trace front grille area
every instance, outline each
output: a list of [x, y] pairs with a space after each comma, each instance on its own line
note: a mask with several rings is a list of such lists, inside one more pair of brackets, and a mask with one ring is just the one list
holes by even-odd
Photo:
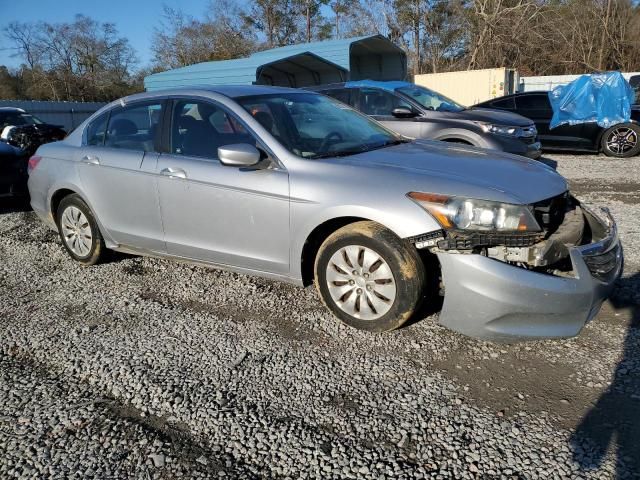
[[527, 127], [521, 127], [517, 135], [522, 142], [528, 145], [532, 144], [537, 141], [537, 130], [535, 125], [531, 125]]
[[536, 220], [543, 230], [548, 234], [555, 232], [564, 220], [566, 212], [570, 206], [570, 201], [571, 199], [568, 191], [560, 195], [533, 204], [534, 215]]
[[475, 232], [471, 233], [462, 231], [454, 232], [449, 233], [448, 237], [437, 242], [439, 248], [445, 250], [469, 250], [481, 246], [485, 247], [503, 245], [509, 247], [529, 247], [539, 242], [543, 239], [543, 235], [536, 233], [485, 233]]

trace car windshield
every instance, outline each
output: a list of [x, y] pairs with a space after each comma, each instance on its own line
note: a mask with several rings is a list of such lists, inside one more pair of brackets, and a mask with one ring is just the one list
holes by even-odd
[[281, 93], [237, 98], [238, 103], [246, 110], [288, 150], [296, 155], [306, 158], [319, 158], [351, 155], [399, 143], [405, 140], [350, 107], [325, 96], [309, 92]]
[[31, 125], [42, 124], [43, 122], [36, 117], [30, 114], [22, 112], [16, 111], [6, 111], [4, 112], [0, 111], [0, 128], [3, 128], [7, 126], [18, 126]]
[[436, 92], [421, 86], [414, 85], [412, 86], [397, 88], [397, 92], [401, 93], [409, 97], [424, 107], [429, 110], [452, 112], [459, 112], [465, 110], [465, 107], [446, 97]]

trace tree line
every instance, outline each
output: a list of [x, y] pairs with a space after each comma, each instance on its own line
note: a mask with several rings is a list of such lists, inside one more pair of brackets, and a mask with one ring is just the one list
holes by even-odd
[[78, 15], [69, 23], [11, 22], [3, 28], [5, 40], [22, 63], [17, 69], [0, 68], [0, 98], [57, 100], [107, 101], [142, 89], [142, 79], [150, 73], [206, 61], [239, 58], [260, 50], [297, 43], [372, 34], [384, 35], [406, 51], [411, 74], [499, 67], [517, 68], [523, 75], [567, 74], [603, 70], [640, 71], [640, 2], [635, 0], [361, 0], [212, 0], [199, 17], [190, 16], [177, 9], [164, 6], [163, 15], [151, 38], [152, 65], [141, 65], [127, 38], [120, 35], [114, 23], [104, 23], [84, 15]]

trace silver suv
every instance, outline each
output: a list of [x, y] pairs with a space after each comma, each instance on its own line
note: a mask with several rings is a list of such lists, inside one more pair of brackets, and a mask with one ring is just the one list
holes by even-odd
[[195, 262], [307, 285], [314, 282], [326, 306], [346, 324], [373, 332], [397, 328], [414, 315], [422, 301], [436, 302], [438, 293], [445, 292], [440, 322], [456, 330], [479, 337], [501, 340], [573, 336], [595, 315], [621, 271], [622, 252], [611, 216], [596, 216], [568, 194], [566, 180], [542, 163], [516, 156], [439, 142], [407, 141], [342, 103], [316, 93], [272, 87], [227, 87], [182, 89], [133, 95], [105, 106], [63, 141], [42, 146], [30, 162], [29, 188], [33, 210], [58, 233], [70, 257], [87, 266], [101, 261], [108, 249]]

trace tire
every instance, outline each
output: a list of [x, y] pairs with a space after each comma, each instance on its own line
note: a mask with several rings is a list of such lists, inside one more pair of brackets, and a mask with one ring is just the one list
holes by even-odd
[[372, 221], [361, 221], [346, 226], [334, 232], [322, 244], [315, 258], [315, 285], [325, 305], [340, 320], [351, 327], [372, 332], [381, 332], [393, 330], [405, 323], [420, 306], [426, 283], [425, 269], [416, 249], [387, 229]]
[[69, 256], [81, 264], [89, 266], [97, 264], [104, 256], [106, 248], [100, 231], [94, 216], [89, 208], [79, 195], [71, 194], [62, 199], [56, 213], [56, 218], [59, 234], [63, 244]]
[[601, 141], [601, 147], [604, 154], [611, 157], [626, 158], [634, 156], [640, 153], [640, 126], [630, 123], [615, 125], [604, 132]]

